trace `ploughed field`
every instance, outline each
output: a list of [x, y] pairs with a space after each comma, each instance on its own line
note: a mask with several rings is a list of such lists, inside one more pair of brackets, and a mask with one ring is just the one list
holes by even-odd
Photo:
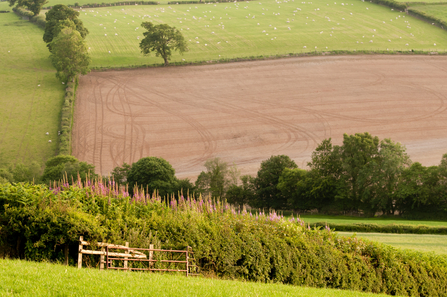
[[124, 162], [132, 163], [143, 157], [150, 156], [164, 157], [175, 168], [178, 177], [195, 177], [203, 170], [205, 161], [213, 157], [220, 157], [225, 161], [236, 164], [243, 174], [255, 174], [261, 162], [272, 155], [282, 154], [289, 155], [302, 169], [310, 159], [311, 153], [323, 139], [331, 138], [335, 144], [341, 144], [343, 133], [369, 132], [382, 138], [390, 138], [405, 145], [412, 160], [427, 165], [436, 165], [447, 150], [447, 102], [446, 98], [447, 56], [333, 56], [329, 57], [312, 57], [199, 66], [156, 68], [120, 71], [94, 72], [82, 77], [77, 93], [73, 142], [73, 154], [81, 160], [94, 164], [98, 172], [105, 174]]

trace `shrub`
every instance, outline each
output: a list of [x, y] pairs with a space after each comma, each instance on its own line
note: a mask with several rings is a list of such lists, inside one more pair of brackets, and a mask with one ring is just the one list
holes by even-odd
[[1, 249], [11, 255], [33, 260], [62, 260], [62, 246], [70, 246], [70, 263], [75, 262], [77, 241], [80, 235], [91, 241], [99, 240], [121, 244], [132, 239], [136, 246], [149, 244], [148, 239], [165, 249], [184, 249], [187, 245], [193, 248], [196, 261], [203, 271], [208, 271], [222, 277], [265, 282], [280, 282], [289, 284], [344, 289], [409, 296], [444, 296], [447, 291], [447, 257], [401, 250], [379, 244], [352, 238], [339, 237], [328, 229], [311, 229], [298, 219], [286, 220], [274, 213], [252, 215], [244, 210], [240, 212], [226, 204], [207, 199], [203, 200], [183, 199], [162, 202], [160, 198], [139, 193], [131, 200], [126, 192], [119, 191], [116, 185], [90, 181], [84, 183], [79, 182], [74, 186], [60, 185], [50, 189], [45, 186], [25, 184], [0, 184], [0, 232]]

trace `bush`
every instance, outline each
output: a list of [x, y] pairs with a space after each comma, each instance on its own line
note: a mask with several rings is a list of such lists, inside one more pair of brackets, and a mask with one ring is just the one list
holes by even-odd
[[406, 3], [398, 2], [394, 0], [370, 0], [370, 2], [386, 6], [403, 11], [407, 8], [407, 4]]
[[34, 13], [30, 11], [25, 9], [22, 7], [17, 7], [17, 6], [12, 9], [16, 14], [18, 14], [20, 16], [29, 17], [33, 17], [34, 15]]
[[126, 192], [119, 192], [113, 185], [90, 181], [73, 187], [59, 186], [51, 190], [46, 187], [27, 184], [5, 184], [0, 186], [0, 234], [1, 250], [6, 251], [11, 255], [32, 260], [44, 260], [62, 261], [62, 246], [70, 246], [70, 262], [75, 263], [77, 240], [82, 235], [88, 241], [98, 240], [122, 244], [133, 239], [132, 247], [146, 244], [148, 237], [165, 249], [184, 249], [187, 245], [193, 248], [196, 261], [202, 270], [224, 277], [264, 282], [280, 282], [288, 284], [344, 289], [409, 296], [444, 296], [447, 291], [447, 257], [401, 250], [379, 244], [352, 238], [339, 237], [326, 228], [321, 230], [307, 228], [302, 221], [293, 219], [288, 221], [273, 213], [252, 215], [243, 210], [239, 213], [228, 205], [206, 199], [201, 201], [179, 199], [164, 203], [157, 197], [140, 194], [130, 200]]
[[35, 23], [42, 28], [45, 28], [46, 22], [45, 17], [40, 15], [36, 16], [33, 16], [30, 20], [31, 22]]
[[317, 222], [312, 224], [313, 226], [318, 227], [322, 227], [329, 226], [331, 229], [339, 231], [356, 232], [365, 232], [384, 233], [407, 234], [432, 234], [447, 235], [447, 227], [434, 227], [423, 225], [411, 225], [393, 224], [387, 225], [368, 223], [341, 224], [334, 223]]

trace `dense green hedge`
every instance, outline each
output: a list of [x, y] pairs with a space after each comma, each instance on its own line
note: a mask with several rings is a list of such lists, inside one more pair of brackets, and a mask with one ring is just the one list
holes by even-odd
[[20, 7], [15, 6], [12, 10], [17, 14], [20, 16], [29, 17], [30, 17], [30, 18], [34, 16], [34, 13], [22, 7]]
[[39, 15], [38, 16], [34, 16], [31, 18], [30, 19], [31, 22], [36, 23], [39, 27], [44, 28], [45, 28], [46, 25], [46, 21], [45, 16]]
[[[78, 8], [82, 7], [82, 8], [103, 7], [115, 6], [134, 5], [157, 5], [160, 3], [156, 1], [129, 1], [127, 2], [123, 2], [103, 3], [89, 3], [81, 5], [77, 3], [73, 5], [66, 5], [69, 7], [74, 8]], [[54, 6], [46, 6], [48, 7], [44, 7], [41, 9], [50, 9]]]
[[67, 86], [65, 91], [64, 102], [62, 107], [61, 116], [61, 128], [59, 138], [60, 136], [59, 154], [64, 155], [71, 155], [71, 133], [73, 117], [73, 109], [75, 97], [75, 90], [77, 86], [77, 80], [67, 82]]
[[321, 230], [311, 229], [298, 220], [286, 220], [273, 213], [252, 215], [244, 211], [240, 212], [227, 205], [207, 200], [174, 200], [168, 203], [138, 193], [131, 199], [125, 194], [117, 194], [117, 189], [100, 183], [67, 188], [60, 187], [50, 190], [41, 185], [17, 184], [0, 184], [0, 253], [32, 260], [63, 260], [62, 246], [70, 246], [70, 263], [76, 263], [78, 239], [80, 235], [89, 241], [101, 240], [121, 244], [128, 240], [133, 247], [147, 247], [149, 237], [163, 248], [182, 249], [189, 245], [193, 248], [197, 262], [203, 271], [222, 277], [265, 282], [278, 282], [316, 287], [324, 287], [411, 296], [447, 296], [447, 257], [400, 250], [380, 244], [352, 238], [339, 237], [326, 228]]
[[405, 11], [407, 7], [407, 4], [402, 2], [398, 2], [394, 0], [370, 0], [370, 2], [386, 6], [391, 8], [400, 10], [401, 11]]
[[323, 227], [328, 226], [332, 229], [338, 231], [361, 232], [389, 233], [408, 234], [432, 234], [447, 235], [447, 227], [435, 227], [423, 225], [414, 225], [392, 224], [386, 225], [370, 223], [339, 224], [333, 223], [318, 222], [312, 224], [312, 226], [319, 227]]

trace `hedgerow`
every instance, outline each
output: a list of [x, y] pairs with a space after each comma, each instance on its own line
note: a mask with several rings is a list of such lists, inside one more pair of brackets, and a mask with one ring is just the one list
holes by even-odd
[[59, 154], [64, 155], [71, 155], [71, 133], [73, 117], [73, 108], [75, 97], [75, 92], [77, 85], [77, 80], [73, 78], [73, 81], [67, 82], [67, 86], [65, 91], [64, 102], [62, 107], [61, 118], [61, 128], [59, 137], [60, 141], [59, 150]]
[[196, 261], [203, 271], [225, 278], [267, 282], [278, 282], [316, 287], [323, 287], [412, 296], [447, 296], [447, 257], [400, 250], [360, 239], [339, 237], [327, 228], [311, 228], [298, 219], [294, 218], [287, 220], [273, 212], [253, 214], [232, 207], [225, 203], [208, 199], [194, 199], [165, 200], [136, 191], [133, 199], [110, 182], [108, 185], [98, 182], [87, 181], [84, 185], [80, 182], [72, 186], [62, 185], [49, 188], [42, 185], [20, 184], [4, 184], [0, 186], [0, 227], [1, 253], [32, 260], [63, 261], [62, 247], [68, 244], [70, 253], [70, 264], [76, 261], [79, 235], [90, 241], [105, 241], [121, 244], [128, 240], [131, 246], [136, 247], [148, 244], [148, 238], [163, 248], [182, 249], [189, 245], [193, 248]]
[[317, 227], [323, 227], [327, 226], [334, 230], [338, 231], [359, 232], [389, 233], [400, 234], [430, 234], [447, 235], [447, 227], [435, 227], [423, 225], [414, 225], [392, 224], [387, 225], [368, 223], [341, 224], [336, 223], [315, 222], [317, 223], [312, 223], [312, 226]]

